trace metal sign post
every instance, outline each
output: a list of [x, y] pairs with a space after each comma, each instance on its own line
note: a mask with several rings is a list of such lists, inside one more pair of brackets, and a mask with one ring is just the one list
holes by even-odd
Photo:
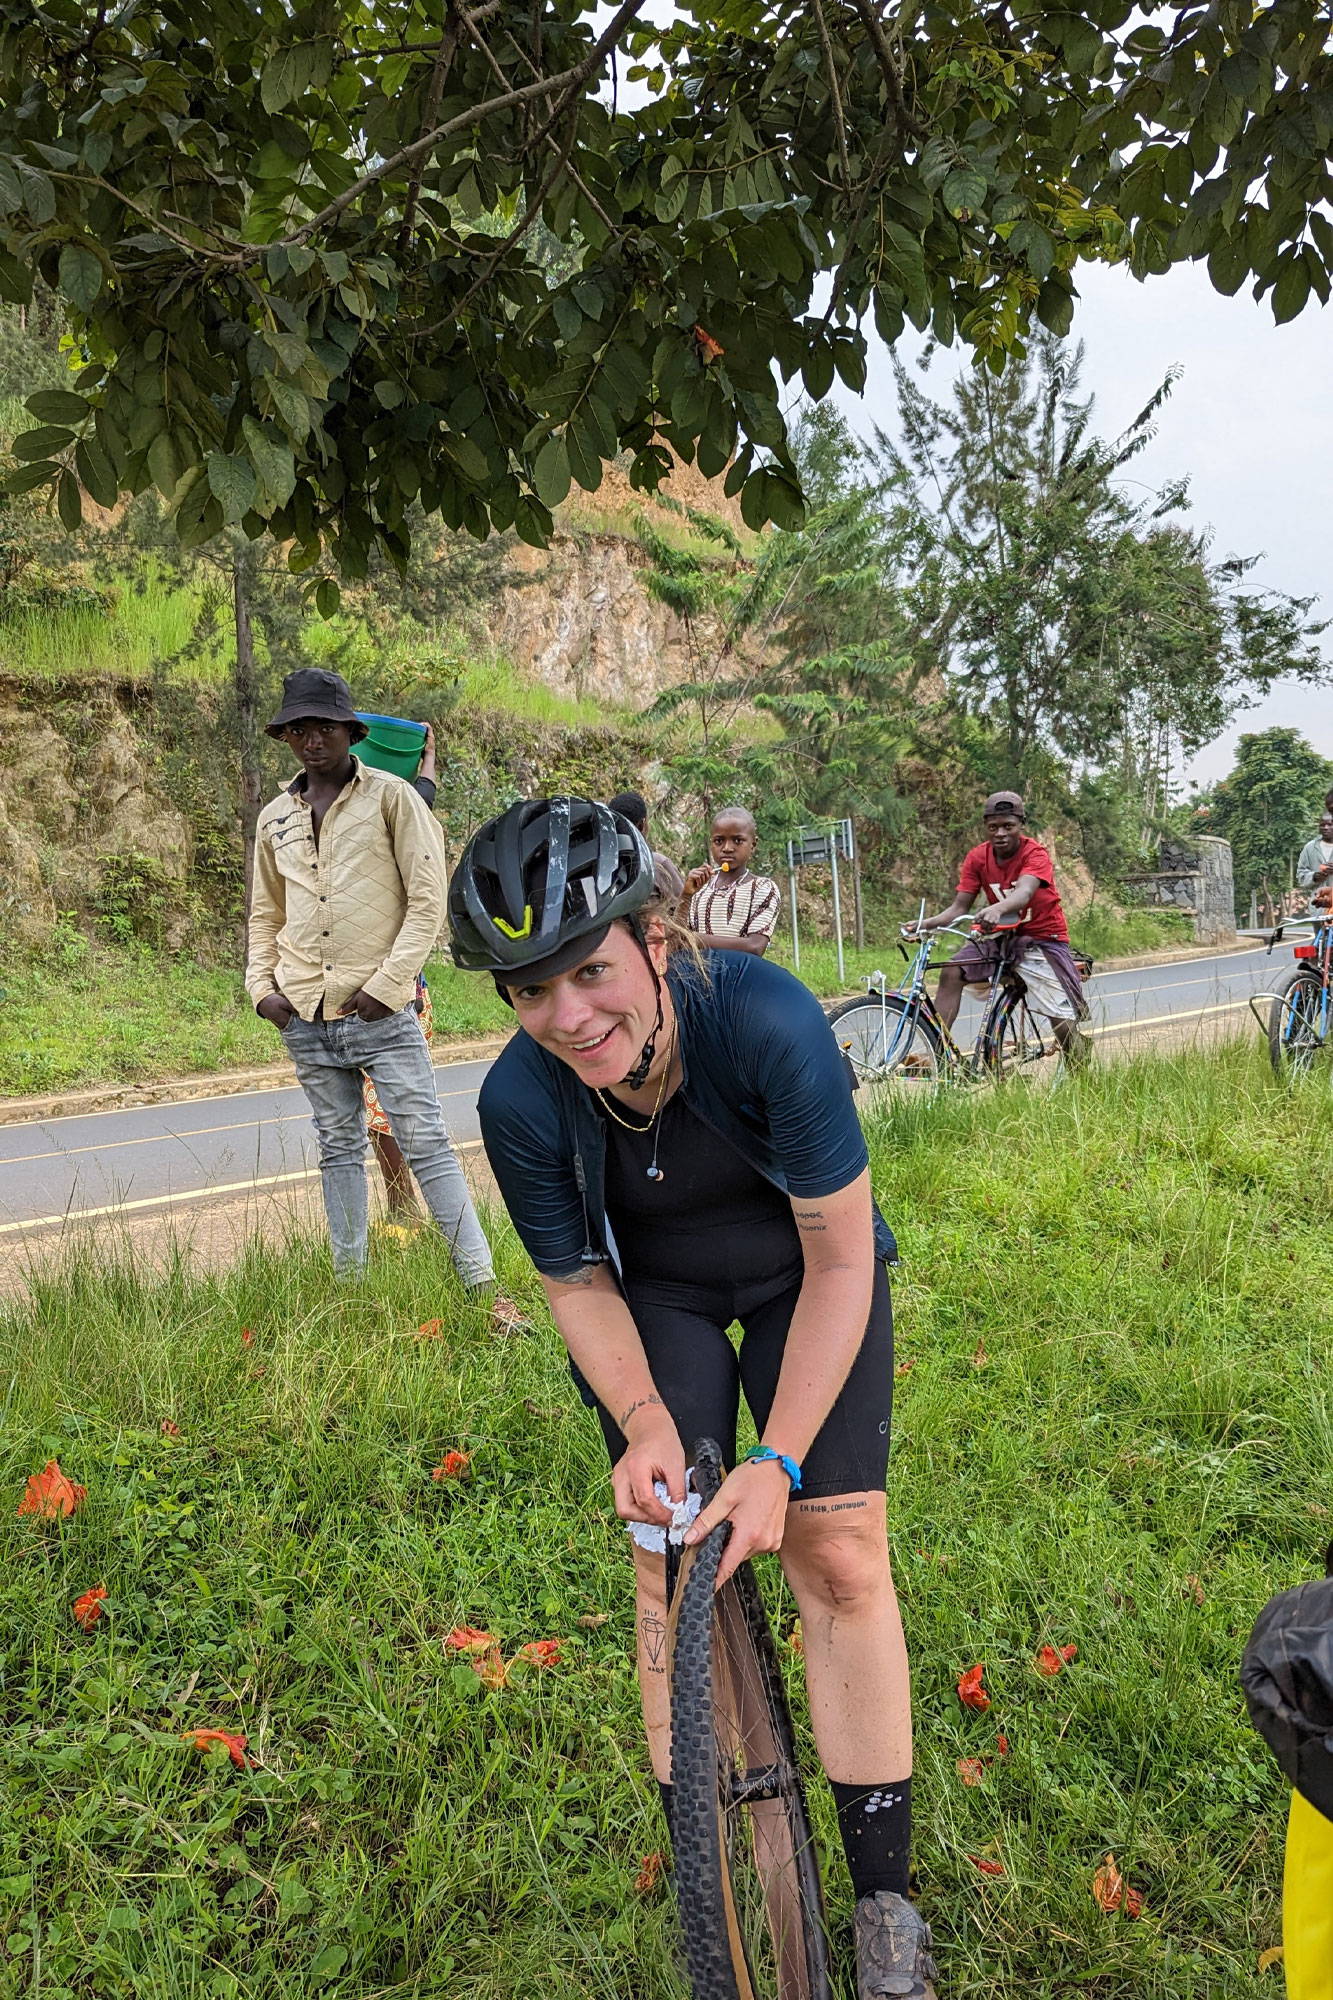
[[800, 966], [796, 896], [796, 870], [806, 866], [828, 866], [831, 870], [833, 911], [837, 948], [838, 974], [840, 983], [845, 983], [845, 965], [838, 858], [853, 863], [855, 859], [854, 833], [851, 818], [801, 828], [796, 838], [788, 841], [787, 850], [792, 916], [794, 965], [798, 972]]

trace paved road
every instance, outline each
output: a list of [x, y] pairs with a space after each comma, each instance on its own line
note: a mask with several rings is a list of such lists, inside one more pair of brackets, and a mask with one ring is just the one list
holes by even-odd
[[[292, 1184], [311, 1178], [315, 1157], [308, 1109], [298, 1087], [60, 1118], [0, 1128], [0, 1244], [15, 1245], [29, 1231], [58, 1226], [68, 1216], [180, 1207], [218, 1196], [243, 1194], [253, 1187]], [[1114, 1041], [1129, 1040], [1137, 1030], [1193, 1018], [1246, 1027], [1245, 995], [1268, 990], [1288, 960], [1282, 951], [1270, 959], [1259, 949], [1096, 977], [1090, 987], [1094, 1030]], [[478, 1140], [475, 1097], [488, 1063], [475, 1061], [438, 1067], [437, 1080], [447, 1122], [460, 1146]]]

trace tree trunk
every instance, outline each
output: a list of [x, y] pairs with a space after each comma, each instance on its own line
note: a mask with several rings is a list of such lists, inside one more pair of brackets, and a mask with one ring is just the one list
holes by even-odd
[[262, 800], [263, 781], [260, 757], [258, 705], [253, 634], [246, 567], [246, 552], [238, 546], [233, 550], [232, 575], [236, 650], [234, 676], [240, 770], [240, 823], [244, 847], [245, 905], [248, 919], [254, 872], [255, 829]]

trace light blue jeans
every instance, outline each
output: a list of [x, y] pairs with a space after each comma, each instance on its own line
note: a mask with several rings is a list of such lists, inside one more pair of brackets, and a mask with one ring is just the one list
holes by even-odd
[[368, 1234], [367, 1131], [362, 1092], [362, 1073], [369, 1074], [398, 1144], [422, 1192], [433, 1219], [448, 1242], [461, 1279], [467, 1287], [491, 1282], [494, 1276], [490, 1252], [445, 1125], [428, 1048], [412, 1005], [379, 1021], [367, 1024], [354, 1016], [307, 1021], [296, 1015], [281, 1033], [310, 1104], [318, 1140], [323, 1193], [335, 1271], [344, 1276], [364, 1268]]

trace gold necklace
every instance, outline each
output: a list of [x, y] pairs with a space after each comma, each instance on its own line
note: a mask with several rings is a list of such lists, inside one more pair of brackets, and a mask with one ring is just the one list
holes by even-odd
[[[625, 1129], [637, 1135], [643, 1135], [652, 1130], [657, 1123], [663, 1107], [667, 1082], [673, 1065], [676, 1040], [676, 1030], [673, 1022], [672, 1033], [653, 1111], [645, 1124], [637, 1125], [624, 1118], [607, 1092], [599, 1087], [597, 1093], [603, 1105], [613, 1119]], [[666, 1177], [658, 1165], [658, 1147], [661, 1139], [659, 1127], [650, 1164], [646, 1170], [646, 1175], [650, 1180], [659, 1181]]]

